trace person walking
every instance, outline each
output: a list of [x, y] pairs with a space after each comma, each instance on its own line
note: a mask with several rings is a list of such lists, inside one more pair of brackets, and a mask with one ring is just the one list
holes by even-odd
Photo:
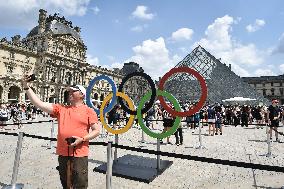
[[3, 129], [4, 129], [4, 127], [6, 123], [8, 120], [8, 111], [5, 105], [0, 105], [0, 128]]
[[[216, 113], [212, 106], [209, 106], [208, 111], [207, 109], [208, 118], [209, 132], [209, 136], [212, 135], [210, 136], [214, 136], [215, 130], [215, 117]], [[211, 129], [212, 127], [212, 132], [213, 132], [211, 135]]]
[[[101, 125], [98, 121], [97, 115], [93, 109], [84, 104], [84, 98], [86, 94], [86, 91], [84, 87], [80, 85], [75, 85], [67, 88], [69, 105], [55, 104], [41, 101], [29, 86], [29, 82], [30, 76], [25, 75], [22, 79], [22, 83], [25, 91], [31, 103], [38, 108], [47, 113], [57, 118], [58, 122], [57, 146], [56, 153], [58, 156], [58, 160], [59, 166], [56, 168], [59, 172], [60, 179], [63, 189], [86, 189], [88, 186], [88, 166], [89, 144], [89, 140], [92, 140], [100, 134]], [[91, 127], [92, 131], [90, 133], [89, 131]]]
[[276, 131], [275, 132], [275, 133], [276, 142], [280, 142], [279, 138], [278, 140], [278, 132], [277, 130], [279, 126], [279, 123], [281, 111], [277, 104], [278, 104], [278, 100], [274, 99], [276, 100], [272, 100], [272, 105], [269, 106], [267, 112], [267, 116], [268, 123], [270, 126], [269, 132], [270, 136], [270, 140], [272, 140], [272, 130]]

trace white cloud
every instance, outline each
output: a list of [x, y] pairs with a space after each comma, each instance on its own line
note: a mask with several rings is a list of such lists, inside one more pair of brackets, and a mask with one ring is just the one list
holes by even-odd
[[255, 72], [255, 76], [271, 76], [276, 75], [272, 70], [268, 69], [257, 69]]
[[132, 12], [132, 16], [135, 18], [138, 18], [144, 20], [152, 20], [154, 18], [154, 14], [152, 13], [146, 13], [146, 12], [148, 8], [148, 7], [140, 5], [141, 6], [137, 6], [135, 10], [135, 11]]
[[149, 26], [145, 24], [143, 25], [138, 25], [131, 28], [130, 30], [134, 32], [141, 32], [146, 28]]
[[131, 28], [130, 30], [136, 32], [142, 32], [143, 30], [143, 26], [139, 25], [136, 26]]
[[159, 37], [159, 38], [155, 40], [151, 40], [151, 39], [143, 41], [141, 45], [136, 46], [132, 48], [135, 54], [135, 55], [125, 61], [125, 62], [129, 62], [132, 61], [137, 63], [143, 68], [145, 72], [155, 79], [157, 80], [158, 78], [162, 76], [173, 67], [174, 67], [177, 62], [181, 60], [181, 58], [180, 57], [176, 55], [171, 58], [170, 58], [168, 49], [166, 47], [165, 41], [163, 37]]
[[111, 63], [111, 65], [109, 67], [109, 69], [117, 68], [122, 69], [122, 68], [124, 64], [125, 63], [116, 62], [115, 62]]
[[283, 74], [284, 72], [284, 64], [280, 64], [282, 65], [279, 65], [279, 69]]
[[195, 43], [193, 47], [195, 47], [199, 44], [211, 53], [217, 58], [221, 58], [223, 63], [232, 64], [232, 70], [237, 74], [241, 76], [246, 76], [253, 75], [248, 72], [248, 68], [262, 64], [264, 60], [265, 53], [261, 52], [256, 47], [254, 44], [243, 44], [237, 41], [232, 39], [231, 33], [232, 29], [232, 25], [235, 23], [234, 18], [227, 15], [223, 16], [225, 17], [218, 18], [211, 24], [210, 24], [205, 32], [205, 37], [199, 41]]
[[251, 33], [252, 32], [254, 32], [258, 30], [265, 25], [265, 21], [260, 19], [256, 19], [254, 24], [250, 24], [246, 26], [246, 30]]
[[96, 16], [100, 11], [100, 9], [96, 6], [94, 7], [91, 8], [91, 9]]
[[279, 41], [277, 45], [272, 51], [273, 54], [276, 53], [274, 54], [279, 53], [283, 53], [284, 55], [284, 33], [282, 33], [281, 38], [280, 36]]
[[107, 56], [107, 57], [111, 62], [111, 63], [107, 65], [106, 64], [102, 65], [104, 64], [100, 64], [98, 57], [95, 57], [89, 54], [87, 54], [87, 61], [86, 59], [87, 63], [89, 63], [91, 65], [99, 67], [97, 66], [99, 66], [103, 68], [108, 68], [106, 69], [112, 70], [114, 68], [120, 68], [120, 70], [123, 66], [123, 63], [120, 63], [115, 61], [115, 57], [111, 56]]
[[191, 40], [192, 36], [194, 32], [192, 29], [186, 28], [181, 28], [177, 30], [178, 31], [173, 32], [171, 38], [175, 41], [187, 40]]
[[92, 55], [88, 54], [87, 55], [87, 61], [86, 59], [87, 63], [88, 63], [92, 65], [99, 66], [99, 61], [98, 57], [93, 57]]
[[40, 8], [47, 10], [49, 15], [55, 12], [59, 12], [65, 16], [82, 16], [86, 14], [88, 3], [89, 5], [90, 0], [48, 0], [50, 1], [42, 0], [15, 0], [11, 1], [0, 1], [0, 26], [8, 28], [20, 28], [29, 29], [37, 24], [38, 16], [38, 12]]

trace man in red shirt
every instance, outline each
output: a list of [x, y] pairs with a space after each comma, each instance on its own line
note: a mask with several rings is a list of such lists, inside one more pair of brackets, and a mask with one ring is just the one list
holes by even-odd
[[[65, 189], [86, 189], [88, 186], [88, 168], [89, 140], [93, 139], [99, 135], [100, 131], [101, 125], [98, 121], [97, 115], [93, 109], [84, 104], [84, 100], [86, 93], [84, 86], [78, 85], [72, 86], [67, 89], [69, 93], [69, 105], [54, 104], [41, 101], [28, 85], [30, 76], [23, 76], [22, 82], [24, 89], [32, 104], [43, 111], [50, 114], [58, 119], [58, 130], [57, 147], [56, 152], [58, 156], [58, 160], [59, 164], [58, 169], [62, 186]], [[90, 133], [89, 131], [91, 127], [92, 131]], [[69, 139], [69, 145], [68, 142], [68, 137]]]

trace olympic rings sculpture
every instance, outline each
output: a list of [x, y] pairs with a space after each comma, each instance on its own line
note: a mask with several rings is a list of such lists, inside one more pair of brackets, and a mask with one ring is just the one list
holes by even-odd
[[[129, 74], [123, 78], [118, 88], [118, 92], [116, 85], [113, 80], [109, 77], [104, 75], [98, 76], [91, 80], [87, 88], [86, 93], [86, 102], [89, 107], [94, 109], [97, 114], [100, 118], [102, 124], [107, 131], [113, 134], [121, 134], [127, 132], [131, 127], [134, 122], [135, 115], [137, 115], [139, 125], [145, 133], [151, 137], [156, 138], [162, 139], [168, 137], [174, 133], [177, 129], [181, 121], [181, 117], [191, 116], [200, 110], [204, 104], [207, 98], [207, 87], [205, 79], [196, 71], [194, 69], [187, 67], [180, 67], [176, 68], [173, 68], [162, 77], [160, 81], [158, 86], [158, 90], [156, 90], [155, 84], [149, 75], [143, 72], [134, 72]], [[181, 108], [176, 98], [172, 95], [164, 90], [164, 85], [167, 79], [171, 76], [177, 73], [187, 73], [193, 75], [199, 81], [201, 88], [201, 95], [199, 100], [197, 104], [191, 109], [187, 111], [183, 112], [182, 113]], [[156, 95], [157, 96], [163, 108], [172, 115], [175, 119], [173, 126], [168, 131], [161, 133], [155, 133], [145, 126], [142, 115], [148, 111], [152, 107], [155, 102]], [[124, 84], [131, 78], [136, 76], [141, 77], [145, 79], [149, 84], [152, 90], [148, 92], [141, 98], [136, 111], [132, 101], [123, 91]], [[105, 114], [112, 110], [117, 101], [120, 104], [122, 109], [130, 115], [129, 120], [124, 128], [115, 130], [109, 127], [105, 121]], [[91, 99], [91, 95], [92, 89], [97, 81], [101, 80], [105, 80], [109, 82], [112, 88], [112, 93], [108, 94], [103, 101], [100, 109], [97, 109], [93, 104]], [[174, 109], [167, 105], [167, 104], [163, 97], [165, 97], [174, 105]], [[124, 105], [123, 99], [124, 99], [129, 106]], [[147, 101], [149, 101], [145, 107], [144, 106]]]

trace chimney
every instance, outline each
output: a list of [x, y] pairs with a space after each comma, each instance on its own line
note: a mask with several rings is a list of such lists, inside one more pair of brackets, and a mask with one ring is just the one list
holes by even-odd
[[77, 26], [73, 28], [75, 29], [74, 30], [78, 33], [80, 34], [81, 30], [81, 28]]
[[40, 9], [39, 12], [39, 18], [38, 22], [39, 26], [38, 31], [39, 34], [43, 33], [45, 30], [46, 16], [47, 11], [43, 10], [45, 9]]
[[229, 68], [231, 71], [231, 64], [229, 64]]

